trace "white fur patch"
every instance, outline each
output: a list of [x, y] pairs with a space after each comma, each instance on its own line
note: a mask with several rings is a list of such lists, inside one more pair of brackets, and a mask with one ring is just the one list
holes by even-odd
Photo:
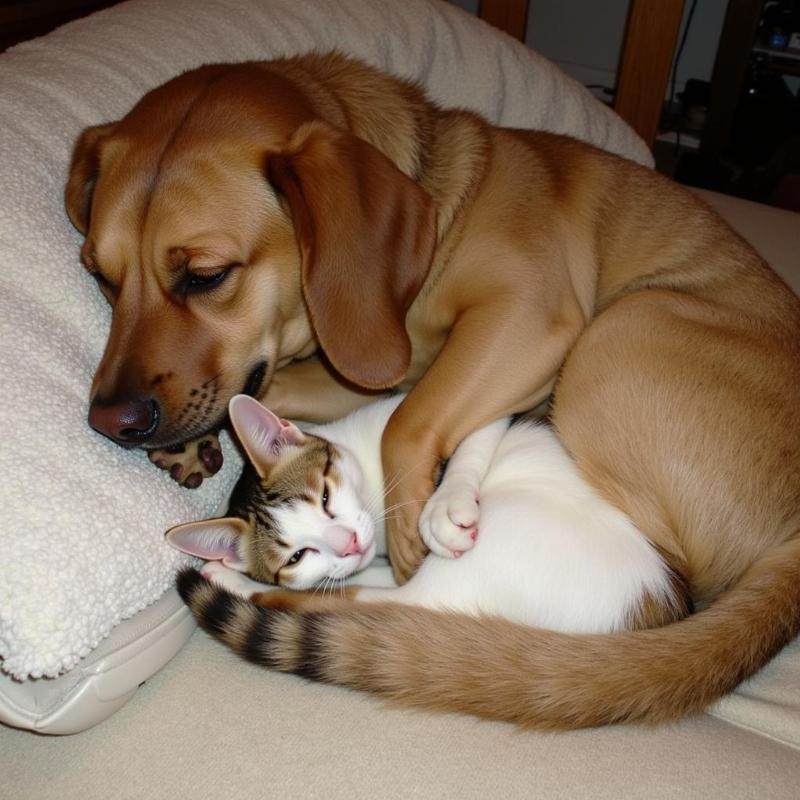
[[415, 604], [457, 610], [472, 614], [493, 614], [534, 626], [568, 632], [600, 633], [626, 628], [646, 594], [668, 604], [673, 598], [668, 568], [652, 545], [625, 514], [603, 500], [585, 481], [551, 430], [523, 423], [512, 427], [501, 441], [480, 489], [480, 529], [474, 547], [457, 560], [429, 556], [413, 579], [398, 591], [398, 599]]
[[[359, 601], [389, 600], [474, 614], [498, 615], [528, 625], [568, 632], [600, 633], [627, 628], [646, 596], [668, 605], [673, 599], [669, 570], [655, 549], [624, 513], [609, 504], [589, 486], [550, 428], [524, 422], [510, 427], [502, 420], [468, 437], [452, 458], [441, 485], [422, 515], [422, 529], [430, 546], [443, 552], [428, 556], [415, 576], [401, 588], [373, 588], [359, 591]], [[281, 509], [276, 516], [292, 546], [317, 548], [299, 563], [290, 586], [304, 589], [323, 580], [336, 581], [367, 565], [355, 566], [354, 557], [338, 558], [325, 543], [326, 525], [351, 525], [365, 542], [371, 534], [382, 553], [383, 477], [380, 466], [380, 443], [382, 430], [401, 397], [369, 405], [340, 421], [315, 428], [313, 432], [338, 444], [345, 454], [342, 471], [345, 479], [328, 504], [335, 517], [334, 521], [307, 503]], [[374, 531], [369, 535], [365, 519], [368, 505]]]

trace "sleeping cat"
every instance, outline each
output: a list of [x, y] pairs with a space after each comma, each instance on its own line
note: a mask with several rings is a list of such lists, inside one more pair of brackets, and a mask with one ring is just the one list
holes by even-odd
[[[433, 496], [423, 509], [420, 524], [421, 535], [431, 552], [409, 583], [399, 588], [352, 587], [345, 594], [360, 602], [388, 601], [481, 616], [498, 616], [514, 622], [565, 632], [598, 633], [662, 624], [686, 613], [686, 599], [668, 564], [626, 515], [601, 498], [584, 480], [553, 432], [547, 426], [526, 420], [501, 419], [471, 435], [456, 449]], [[402, 396], [380, 400], [339, 421], [303, 430], [271, 413], [253, 399], [241, 394], [230, 402], [230, 418], [252, 464], [235, 487], [228, 517], [177, 526], [166, 533], [174, 547], [209, 561], [202, 574], [227, 591], [265, 604], [280, 603], [279, 595], [266, 594], [264, 583], [295, 589], [308, 589], [341, 581], [368, 566], [376, 554], [385, 554], [384, 519], [393, 509], [383, 509], [384, 484], [380, 453], [381, 434]], [[184, 596], [201, 623], [228, 642], [250, 641], [247, 631], [222, 634], [213, 620], [206, 619], [208, 593], [190, 572], [181, 579]], [[249, 625], [252, 618], [246, 614], [241, 624], [231, 617], [225, 626]]]

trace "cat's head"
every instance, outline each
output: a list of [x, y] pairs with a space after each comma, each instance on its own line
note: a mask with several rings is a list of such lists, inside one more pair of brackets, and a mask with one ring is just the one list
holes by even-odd
[[183, 524], [166, 531], [167, 541], [180, 550], [207, 560], [220, 560], [229, 567], [246, 573], [256, 580], [296, 589], [307, 589], [329, 578], [343, 578], [366, 567], [375, 555], [375, 534], [373, 521], [361, 498], [363, 474], [355, 457], [348, 451], [322, 438], [303, 432], [293, 424], [278, 417], [249, 396], [239, 395], [231, 400], [229, 407], [231, 422], [250, 461], [233, 492], [227, 517]]

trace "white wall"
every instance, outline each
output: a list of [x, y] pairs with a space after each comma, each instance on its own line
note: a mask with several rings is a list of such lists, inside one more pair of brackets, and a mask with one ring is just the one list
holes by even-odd
[[528, 21], [526, 43], [560, 65], [570, 75], [585, 84], [614, 85], [628, 7], [628, 0], [538, 0], [532, 0]]

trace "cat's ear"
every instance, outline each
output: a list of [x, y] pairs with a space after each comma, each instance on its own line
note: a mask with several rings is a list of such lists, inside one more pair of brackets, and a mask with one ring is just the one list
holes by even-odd
[[242, 536], [249, 531], [247, 523], [242, 519], [235, 517], [228, 517], [187, 523], [170, 528], [165, 535], [167, 542], [177, 549], [183, 552], [209, 561], [214, 560], [222, 561], [226, 566], [239, 571], [245, 571], [246, 567], [241, 540]]
[[294, 424], [275, 415], [249, 395], [234, 395], [229, 404], [229, 414], [233, 427], [253, 466], [262, 478], [266, 476], [277, 461], [282, 449], [288, 445], [303, 445], [306, 436]]

